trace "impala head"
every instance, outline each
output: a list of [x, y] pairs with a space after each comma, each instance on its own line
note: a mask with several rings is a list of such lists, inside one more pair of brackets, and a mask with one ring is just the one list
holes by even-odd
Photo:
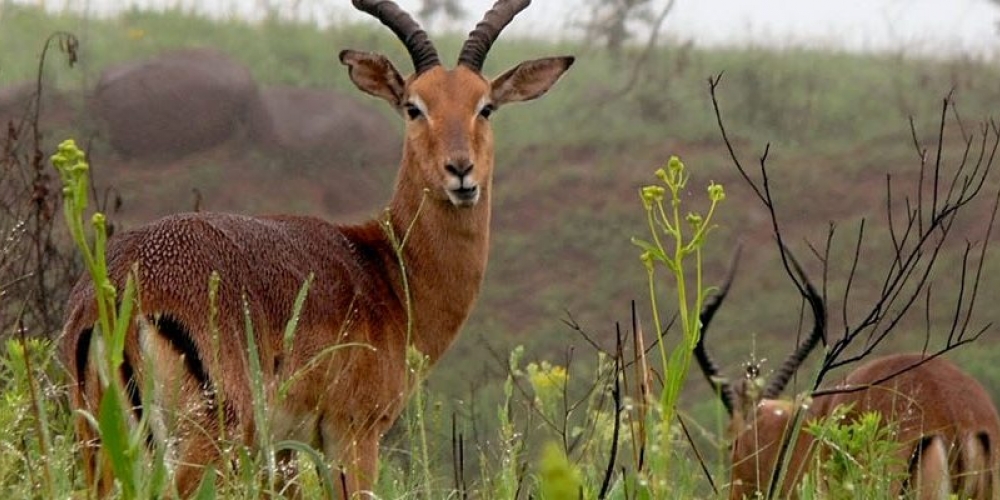
[[414, 73], [405, 79], [384, 55], [348, 50], [341, 52], [339, 60], [349, 67], [350, 78], [362, 91], [385, 100], [406, 119], [403, 159], [399, 185], [427, 191], [432, 199], [447, 201], [457, 207], [473, 207], [489, 187], [492, 176], [494, 146], [489, 117], [503, 104], [534, 99], [545, 93], [572, 64], [573, 57], [553, 57], [523, 62], [491, 81], [484, 77], [481, 71], [487, 52], [502, 30], [516, 14], [528, 6], [531, 0], [499, 0], [470, 34], [463, 46], [456, 67], [448, 70], [441, 65], [436, 50], [426, 34], [410, 16], [389, 0], [353, 0], [355, 7], [374, 16], [391, 29], [405, 45], [413, 61]]
[[787, 254], [791, 263], [801, 282], [803, 296], [809, 305], [814, 319], [814, 328], [805, 339], [768, 380], [762, 380], [757, 364], [747, 364], [744, 376], [739, 382], [732, 384], [720, 374], [720, 370], [710, 357], [705, 347], [707, 327], [727, 294], [736, 270], [735, 259], [729, 274], [720, 290], [705, 306], [700, 315], [702, 329], [701, 336], [694, 350], [694, 354], [705, 377], [717, 393], [732, 419], [731, 431], [735, 437], [747, 427], [746, 417], [754, 417], [755, 421], [762, 419], [787, 419], [789, 403], [778, 399], [788, 383], [812, 350], [825, 335], [826, 321], [824, 302], [791, 254]]
[[[788, 257], [798, 277], [796, 281], [814, 316], [814, 328], [807, 337], [767, 381], [763, 379], [757, 364], [747, 364], [744, 375], [739, 382], [732, 384], [721, 376], [719, 369], [709, 356], [705, 346], [707, 327], [727, 294], [736, 270], [736, 256], [729, 275], [720, 290], [705, 306], [700, 315], [702, 331], [694, 353], [703, 374], [717, 393], [731, 417], [729, 431], [733, 439], [731, 454], [732, 472], [731, 498], [735, 499], [753, 495], [758, 485], [769, 485], [770, 471], [776, 470], [782, 440], [796, 408], [794, 402], [779, 398], [787, 384], [811, 351], [825, 335], [826, 322], [824, 301], [808, 280], [799, 265], [789, 252]], [[805, 446], [803, 440], [797, 440], [796, 451]]]

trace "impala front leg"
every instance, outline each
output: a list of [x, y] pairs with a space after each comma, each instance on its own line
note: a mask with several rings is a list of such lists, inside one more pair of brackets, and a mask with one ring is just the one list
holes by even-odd
[[335, 487], [340, 498], [344, 500], [369, 498], [377, 478], [378, 466], [378, 447], [381, 434], [373, 429], [366, 429], [362, 432], [355, 433], [348, 439], [337, 439], [336, 433], [324, 430], [324, 452], [328, 458], [335, 460], [333, 467], [334, 476], [338, 481]]

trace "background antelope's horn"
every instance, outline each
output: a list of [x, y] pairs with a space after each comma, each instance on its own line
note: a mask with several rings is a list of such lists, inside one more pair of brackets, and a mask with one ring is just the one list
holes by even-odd
[[825, 337], [826, 329], [826, 318], [824, 301], [808, 279], [798, 263], [790, 253], [788, 253], [789, 259], [803, 283], [803, 296], [809, 304], [814, 318], [814, 328], [808, 336], [788, 358], [767, 384], [762, 394], [763, 399], [774, 399], [780, 395], [791, 378], [820, 340]]
[[710, 298], [704, 306], [699, 316], [701, 328], [699, 339], [694, 349], [693, 353], [704, 376], [719, 396], [728, 413], [732, 417], [736, 398], [734, 391], [730, 385], [720, 374], [720, 370], [710, 357], [705, 347], [705, 336], [709, 323], [727, 295], [735, 275], [741, 248], [738, 248], [732, 260], [728, 274], [723, 284], [714, 296]]
[[431, 68], [440, 64], [436, 50], [426, 33], [412, 17], [395, 3], [390, 0], [353, 0], [353, 4], [357, 9], [372, 15], [393, 31], [404, 44], [412, 59], [415, 73], [419, 74]]
[[506, 25], [521, 11], [530, 4], [530, 0], [498, 0], [469, 35], [463, 46], [457, 62], [477, 72], [481, 72], [485, 58], [490, 48]]

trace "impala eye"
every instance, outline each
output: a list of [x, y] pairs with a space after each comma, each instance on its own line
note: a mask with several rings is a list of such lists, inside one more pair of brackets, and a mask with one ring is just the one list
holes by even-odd
[[415, 120], [419, 118], [423, 115], [422, 111], [415, 105], [411, 103], [407, 103], [405, 106], [405, 111], [410, 120]]
[[492, 104], [485, 104], [480, 111], [480, 116], [485, 119], [489, 119], [495, 108]]

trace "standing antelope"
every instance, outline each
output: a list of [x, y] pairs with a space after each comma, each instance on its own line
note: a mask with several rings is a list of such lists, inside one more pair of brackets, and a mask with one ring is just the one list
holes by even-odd
[[[894, 490], [911, 498], [948, 500], [954, 492], [958, 497], [984, 500], [1000, 498], [1000, 418], [987, 393], [977, 381], [940, 356], [928, 359], [923, 354], [895, 354], [872, 359], [848, 375], [831, 390], [816, 395], [808, 406], [801, 407], [807, 421], [830, 416], [835, 408], [853, 404], [846, 416], [850, 421], [865, 412], [878, 411], [883, 421], [896, 425], [894, 437], [900, 445], [897, 459], [908, 468], [895, 476], [907, 479], [893, 484]], [[702, 336], [694, 352], [703, 373], [721, 399], [731, 418], [729, 431], [734, 438], [731, 453], [732, 465], [730, 499], [755, 498], [759, 492], [767, 499], [770, 489], [779, 498], [793, 497], [795, 488], [805, 473], [811, 472], [812, 456], [818, 447], [813, 435], [800, 431], [792, 441], [789, 436], [797, 409], [792, 401], [777, 399], [791, 378], [826, 332], [824, 302], [796, 264], [796, 270], [802, 279], [804, 295], [810, 306], [815, 322], [813, 330], [765, 384], [759, 385], [748, 377], [735, 387], [726, 382], [704, 348], [705, 330], [728, 291], [730, 280], [701, 312]], [[785, 472], [779, 490], [770, 486], [781, 469]], [[782, 455], [780, 450], [793, 441], [795, 446]]]
[[[243, 304], [245, 299], [269, 397], [267, 423], [275, 439], [295, 439], [315, 446], [344, 471], [345, 489], [352, 494], [370, 489], [376, 476], [379, 439], [400, 415], [409, 391], [406, 356], [410, 344], [435, 363], [452, 343], [478, 295], [487, 260], [494, 147], [489, 115], [503, 104], [534, 99], [545, 93], [574, 62], [571, 56], [524, 61], [490, 82], [480, 72], [488, 50], [502, 30], [530, 0], [499, 0], [466, 39], [454, 69], [442, 68], [433, 45], [413, 18], [389, 0], [353, 0], [355, 6], [379, 19], [406, 45], [416, 71], [405, 80], [385, 56], [346, 49], [339, 55], [356, 87], [388, 102], [405, 118], [405, 140], [396, 186], [384, 221], [338, 226], [310, 217], [284, 216], [257, 217], [212, 213], [177, 214], [117, 236], [107, 251], [112, 280], [121, 287], [134, 264], [137, 268], [138, 310], [129, 328], [120, 376], [138, 418], [146, 410], [170, 426], [152, 426], [157, 439], [169, 438], [177, 488], [184, 497], [193, 492], [208, 465], [218, 465], [226, 459], [217, 437], [224, 434], [252, 445], [256, 428], [251, 389]], [[72, 406], [94, 414], [103, 391], [91, 353], [97, 314], [92, 282], [87, 277], [78, 282], [70, 298], [61, 351], [72, 378]], [[107, 466], [101, 466], [100, 442], [86, 418], [76, 421], [89, 481], [105, 494], [112, 486]], [[283, 331], [292, 314], [297, 291], [310, 274], [315, 276], [301, 311], [291, 349], [285, 350]], [[207, 289], [213, 271], [221, 277], [217, 301], [218, 340], [213, 338]], [[154, 380], [153, 405], [141, 406], [150, 377]], [[406, 244], [398, 256], [388, 230]], [[277, 386], [288, 390], [277, 398]]]

